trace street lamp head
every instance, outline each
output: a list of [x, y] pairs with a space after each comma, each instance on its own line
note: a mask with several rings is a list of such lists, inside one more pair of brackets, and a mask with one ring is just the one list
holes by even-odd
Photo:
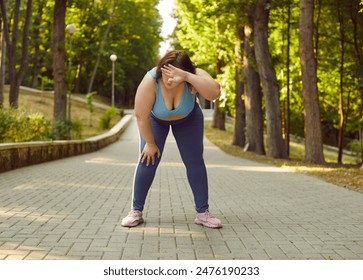
[[69, 24], [67, 25], [65, 30], [71, 35], [73, 35], [77, 29], [75, 25], [73, 24]]
[[110, 60], [114, 62], [117, 60], [117, 56], [114, 54], [113, 54], [110, 56]]

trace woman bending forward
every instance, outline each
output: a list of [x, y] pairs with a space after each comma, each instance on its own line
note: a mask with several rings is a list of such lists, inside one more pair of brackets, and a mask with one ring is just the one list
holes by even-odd
[[208, 100], [213, 100], [219, 97], [220, 85], [205, 71], [194, 66], [186, 52], [182, 51], [170, 51], [159, 61], [156, 67], [147, 72], [137, 90], [135, 101], [135, 113], [140, 136], [140, 158], [135, 173], [133, 192], [132, 209], [122, 221], [121, 225], [127, 227], [134, 227], [144, 222], [142, 213], [148, 192], [155, 176], [156, 170], [159, 164], [169, 130], [171, 128], [187, 172], [187, 177], [193, 193], [196, 212], [195, 223], [201, 225], [212, 228], [222, 228], [221, 220], [212, 216], [208, 209], [208, 185], [207, 174], [203, 156], [203, 131], [204, 121], [201, 109], [196, 101], [196, 92]]

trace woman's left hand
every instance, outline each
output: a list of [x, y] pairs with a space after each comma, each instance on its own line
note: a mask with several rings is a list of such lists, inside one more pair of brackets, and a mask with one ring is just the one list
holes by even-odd
[[181, 69], [169, 64], [165, 64], [161, 69], [162, 73], [168, 78], [168, 82], [172, 82], [179, 83], [184, 82], [186, 78], [187, 72]]

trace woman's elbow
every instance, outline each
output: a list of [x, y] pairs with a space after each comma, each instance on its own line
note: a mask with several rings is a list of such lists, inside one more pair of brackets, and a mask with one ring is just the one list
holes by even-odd
[[210, 101], [212, 101], [218, 99], [220, 95], [220, 85], [217, 81], [214, 86], [210, 91], [209, 95], [207, 99]]
[[135, 115], [137, 122], [143, 122], [147, 119], [146, 115], [142, 112], [139, 112], [135, 110]]

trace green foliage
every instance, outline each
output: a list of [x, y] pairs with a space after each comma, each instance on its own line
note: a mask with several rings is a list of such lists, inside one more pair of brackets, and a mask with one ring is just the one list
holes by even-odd
[[[269, 44], [280, 91], [280, 96], [281, 104], [285, 104], [288, 92], [288, 85], [290, 92], [290, 132], [297, 136], [304, 137], [304, 111], [302, 94], [301, 71], [299, 52], [298, 30], [299, 6], [299, 0], [293, 0], [289, 2], [291, 6], [290, 35], [290, 43], [289, 47], [290, 61], [289, 67], [290, 75], [290, 83], [287, 85], [287, 69], [286, 65], [287, 55], [287, 37], [288, 29], [287, 22], [288, 6], [284, 3], [277, 3], [272, 8], [270, 12], [269, 29]], [[283, 107], [283, 114], [287, 109]]]
[[50, 122], [44, 118], [44, 116], [38, 113], [32, 114], [27, 116], [20, 111], [13, 109], [6, 110], [2, 109], [0, 111], [0, 142], [21, 142], [34, 141], [45, 140], [49, 134], [50, 128]]
[[[87, 93], [90, 80], [104, 34], [109, 23], [112, 5], [116, 2], [116, 8], [110, 31], [106, 39], [92, 90], [97, 92], [102, 96], [111, 97], [111, 62], [109, 58], [111, 54], [116, 54], [118, 58], [115, 64], [115, 95], [116, 101], [121, 100], [126, 106], [132, 106], [136, 87], [141, 80], [146, 71], [152, 67], [157, 59], [159, 46], [161, 39], [159, 32], [161, 25], [161, 18], [156, 7], [158, 0], [105, 0], [91, 1], [83, 0], [75, 1], [67, 1], [66, 25], [73, 23], [78, 28], [72, 37], [72, 48], [70, 48], [71, 38], [69, 34], [65, 33], [65, 43], [67, 70], [67, 82], [69, 90], [79, 93]], [[54, 4], [54, 0], [33, 1], [33, 12], [30, 29], [29, 54], [29, 65], [22, 85], [41, 89], [46, 84], [47, 89], [53, 86], [52, 51], [52, 35]], [[13, 4], [9, 3], [9, 16], [11, 16], [11, 8]], [[21, 47], [19, 45], [17, 57], [20, 57]], [[22, 30], [19, 30], [18, 38], [22, 37]], [[23, 20], [22, 14], [19, 21]], [[70, 68], [70, 58], [72, 63]]]
[[236, 97], [235, 90], [236, 87], [235, 82], [235, 71], [234, 67], [230, 67], [229, 65], [223, 68], [224, 71], [221, 74], [217, 75], [217, 80], [221, 81], [220, 82], [221, 88], [221, 92], [219, 105], [221, 112], [229, 111], [228, 112], [229, 116], [234, 116], [235, 106], [235, 95]]
[[81, 139], [82, 137], [83, 128], [83, 124], [81, 120], [80, 120], [74, 119], [76, 120], [72, 120], [71, 125], [71, 139]]
[[72, 124], [69, 120], [65, 119], [57, 119], [57, 120], [53, 122], [52, 130], [50, 134], [50, 138], [56, 140], [66, 139], [70, 137], [69, 136], [72, 126]]
[[234, 46], [236, 38], [235, 31], [238, 14], [238, 7], [242, 4], [235, 1], [225, 0], [219, 1], [218, 5], [213, 0], [176, 0], [176, 10], [175, 15], [178, 19], [178, 24], [176, 28], [175, 35], [177, 39], [176, 43], [191, 54], [191, 59], [201, 68], [207, 71], [219, 81], [222, 86], [222, 92], [219, 104], [221, 111], [229, 111], [233, 116], [234, 110], [235, 86], [234, 76], [235, 68], [235, 61]]
[[[117, 3], [115, 12], [112, 19], [112, 25], [106, 40], [98, 68], [97, 74], [94, 81], [92, 91], [96, 91], [102, 96], [111, 97], [111, 62], [109, 58], [111, 54], [116, 54], [118, 58], [115, 64], [115, 97], [117, 101], [122, 94], [124, 101], [128, 103], [133, 102], [135, 89], [138, 84], [147, 70], [153, 66], [157, 58], [159, 43], [161, 40], [158, 31], [161, 25], [160, 16], [156, 8], [157, 0], [141, 0], [137, 1], [131, 0], [116, 0], [110, 1], [103, 0], [99, 1], [74, 1], [72, 5], [67, 9], [67, 17], [66, 22], [73, 23], [77, 26], [78, 30], [74, 33], [72, 43], [72, 54], [68, 54], [72, 58], [72, 64], [75, 66], [82, 62], [82, 67], [79, 74], [79, 90], [86, 93], [88, 89], [88, 84], [95, 64], [100, 47], [101, 42], [110, 20], [110, 15], [113, 2]], [[67, 40], [67, 50], [69, 53], [69, 40]]]
[[117, 109], [113, 107], [109, 107], [102, 117], [99, 123], [100, 128], [103, 129], [109, 129], [110, 127], [111, 122], [113, 118], [117, 115]]
[[92, 115], [94, 111], [93, 96], [98, 94], [96, 93], [98, 92], [91, 92], [86, 95], [87, 105], [90, 112], [89, 123], [91, 127], [92, 125]]
[[[348, 1], [341, 7], [337, 6], [337, 2], [329, 2], [320, 1], [321, 6], [316, 5], [315, 22], [316, 35], [314, 39], [316, 54], [320, 109], [324, 133], [338, 129], [339, 119], [339, 111], [340, 75], [343, 71], [343, 111], [348, 114], [347, 118], [346, 131], [352, 136], [358, 132], [360, 125], [361, 99], [359, 90], [361, 62], [357, 59], [357, 55], [362, 57], [363, 53], [357, 54], [351, 39], [354, 35], [353, 18], [358, 23], [356, 31], [358, 36], [356, 42], [357, 46], [362, 46], [363, 27], [362, 27], [363, 19], [362, 15], [355, 14], [357, 1]], [[299, 0], [289, 1], [291, 6], [290, 53], [290, 96], [291, 132], [296, 135], [304, 136], [304, 110], [302, 96], [298, 34], [299, 12]], [[287, 90], [287, 70], [286, 66], [287, 52], [287, 5], [281, 2], [274, 2], [270, 12], [269, 29], [269, 39], [270, 51], [273, 57], [275, 69], [279, 83], [281, 102], [285, 102]], [[343, 70], [339, 68], [342, 52], [339, 27], [338, 8], [342, 14], [345, 37], [344, 61]]]
[[38, 113], [34, 113], [23, 119], [23, 126], [22, 128], [25, 135], [21, 140], [21, 142], [37, 140], [43, 140], [48, 134], [50, 130], [50, 121], [46, 120], [42, 114]]
[[11, 126], [16, 120], [15, 113], [16, 111], [13, 109], [8, 110], [0, 109], [0, 142], [6, 142], [7, 138], [7, 132]]
[[362, 148], [362, 144], [359, 140], [355, 139], [348, 143], [347, 147], [351, 152], [353, 157], [355, 157], [355, 163], [357, 163], [357, 164], [361, 162]]
[[51, 131], [49, 137], [54, 140], [71, 139], [82, 139], [83, 125], [82, 121], [75, 119], [71, 120], [73, 121], [59, 119], [53, 123], [53, 126]]
[[356, 140], [351, 141], [348, 145], [349, 150], [353, 152], [355, 155], [359, 155], [361, 152], [361, 145], [360, 141], [359, 141], [355, 139]]
[[90, 112], [91, 113], [95, 112], [94, 111], [93, 98], [93, 96], [97, 95], [97, 92], [91, 92], [86, 95], [87, 105]]
[[[360, 12], [359, 1], [355, 0], [332, 2], [317, 1], [315, 9], [315, 36], [314, 41], [318, 66], [318, 84], [321, 116], [324, 132], [328, 133], [337, 129], [339, 122], [339, 101], [340, 85], [343, 90], [343, 110], [347, 115], [346, 132], [352, 137], [357, 137], [361, 126], [363, 66], [363, 16]], [[183, 48], [192, 54], [192, 59], [200, 66], [216, 77], [222, 86], [222, 96], [219, 104], [233, 115], [234, 109], [235, 87], [234, 83], [235, 61], [234, 45], [236, 40], [235, 31], [237, 26], [246, 24], [246, 5], [257, 1], [218, 0], [218, 6], [214, 0], [176, 0], [176, 7], [175, 14], [178, 20], [178, 24], [175, 33], [175, 46]], [[283, 0], [281, 1], [272, 1], [270, 9], [269, 24], [269, 46], [272, 57], [280, 91], [282, 114], [286, 113], [285, 105], [289, 86], [290, 102], [290, 132], [299, 136], [304, 136], [304, 115], [298, 33], [300, 12], [298, 0]], [[342, 52], [338, 11], [341, 13], [345, 44], [343, 69], [339, 68]], [[289, 54], [289, 84], [287, 84], [287, 59], [288, 31], [287, 18], [289, 4], [291, 8]], [[343, 70], [343, 80], [341, 85], [340, 76]], [[355, 30], [353, 25], [355, 21], [357, 25]]]

